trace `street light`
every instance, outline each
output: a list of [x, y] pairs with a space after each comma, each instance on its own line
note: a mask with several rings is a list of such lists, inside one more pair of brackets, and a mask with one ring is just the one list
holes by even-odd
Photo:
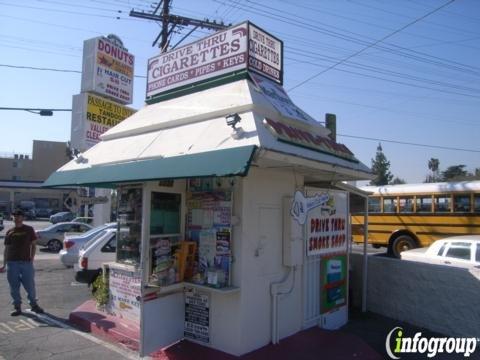
[[67, 111], [71, 113], [72, 109], [53, 109], [33, 108], [24, 108], [4, 107], [0, 107], [0, 110], [14, 110], [25, 111], [37, 114], [41, 116], [52, 116], [54, 111]]

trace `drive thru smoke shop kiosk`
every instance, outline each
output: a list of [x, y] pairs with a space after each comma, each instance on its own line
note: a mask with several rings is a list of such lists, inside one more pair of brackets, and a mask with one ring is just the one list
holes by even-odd
[[100, 142], [55, 172], [46, 182], [46, 187], [71, 185], [117, 188], [119, 233], [118, 231], [116, 262], [108, 265], [110, 300], [106, 310], [118, 317], [138, 322], [141, 355], [146, 355], [183, 338], [235, 355], [241, 355], [310, 327], [338, 328], [347, 321], [348, 258], [347, 246], [350, 235], [348, 192], [340, 190], [342, 181], [371, 178], [370, 170], [356, 159], [349, 149], [329, 138], [329, 131], [295, 105], [282, 88], [283, 69], [282, 42], [249, 22], [245, 22], [148, 60], [146, 106], [102, 135]]

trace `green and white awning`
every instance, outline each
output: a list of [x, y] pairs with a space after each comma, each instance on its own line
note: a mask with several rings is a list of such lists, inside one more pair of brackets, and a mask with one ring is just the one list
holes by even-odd
[[257, 146], [246, 146], [171, 157], [140, 160], [112, 164], [98, 165], [71, 170], [59, 170], [52, 174], [42, 185], [46, 187], [69, 186], [80, 186], [113, 187], [119, 183], [168, 179], [190, 178], [195, 177], [246, 176]]

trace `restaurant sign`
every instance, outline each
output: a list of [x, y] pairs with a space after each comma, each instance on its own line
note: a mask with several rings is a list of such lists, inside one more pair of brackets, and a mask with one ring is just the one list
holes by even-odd
[[110, 38], [102, 37], [94, 38], [84, 41], [81, 92], [93, 92], [110, 98], [123, 104], [131, 104], [133, 99], [134, 59], [134, 55], [130, 54], [121, 44], [121, 41], [115, 36], [110, 35]]
[[136, 110], [119, 104], [102, 97], [87, 93], [83, 93], [73, 96], [72, 109], [71, 138], [71, 147], [82, 152], [86, 150], [100, 141], [100, 135], [133, 114]]
[[192, 43], [159, 55], [149, 59], [147, 71], [147, 86], [146, 95], [147, 99], [171, 90], [177, 88], [241, 70], [248, 69], [275, 81], [281, 84], [283, 79], [283, 58], [282, 42], [250, 23], [246, 22], [221, 31]]

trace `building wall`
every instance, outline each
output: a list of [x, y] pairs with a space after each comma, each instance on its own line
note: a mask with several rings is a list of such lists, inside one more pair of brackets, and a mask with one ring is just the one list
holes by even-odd
[[[449, 336], [468, 337], [477, 336], [480, 322], [480, 310], [477, 304], [480, 291], [480, 269], [474, 269], [470, 270], [424, 263], [397, 260], [383, 257], [368, 256], [367, 310], [437, 332]], [[351, 287], [353, 304], [358, 307], [361, 303], [362, 271], [363, 257], [358, 254], [352, 254], [351, 259], [352, 268]]]
[[16, 154], [14, 158], [0, 158], [0, 180], [5, 180], [10, 181], [14, 180], [21, 181], [42, 181], [47, 180], [48, 176], [69, 161], [66, 152], [66, 142], [58, 142], [34, 140], [33, 145], [32, 159], [28, 155]]
[[[270, 294], [271, 284], [287, 279], [289, 271], [282, 263], [283, 244], [282, 239], [282, 219], [283, 215], [282, 202], [283, 197], [293, 195], [295, 188], [295, 177], [293, 172], [251, 168], [248, 176], [243, 181], [242, 195], [243, 209], [241, 219], [241, 241], [239, 245], [238, 236], [234, 241], [234, 247], [240, 246], [241, 257], [240, 304], [240, 332], [239, 342], [243, 354], [268, 344], [272, 338], [272, 298]], [[301, 330], [302, 325], [301, 280], [301, 272], [298, 272], [292, 293], [279, 297], [278, 317], [279, 339], [283, 338]]]
[[44, 181], [55, 171], [69, 161], [66, 151], [66, 142], [58, 142], [34, 140], [33, 145], [32, 175], [32, 180], [37, 181]]
[[32, 181], [32, 159], [26, 159], [24, 155], [19, 156], [18, 154], [15, 158], [0, 158], [0, 180], [15, 180]]

